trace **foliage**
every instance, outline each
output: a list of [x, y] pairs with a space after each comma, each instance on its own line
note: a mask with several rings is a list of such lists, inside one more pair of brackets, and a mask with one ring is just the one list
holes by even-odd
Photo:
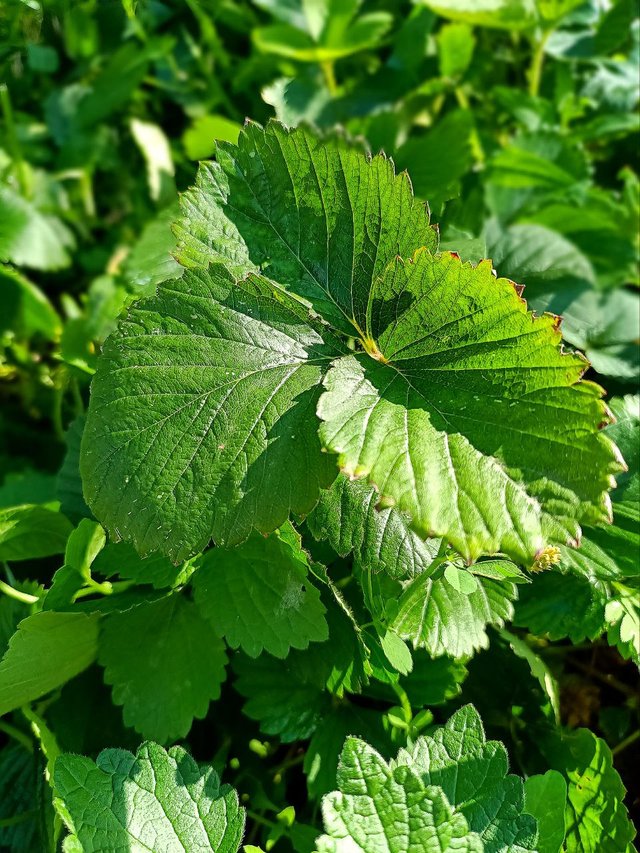
[[626, 0], [446, 0], [392, 3], [387, 0], [190, 0], [186, 3], [28, 1], [0, 8], [0, 851], [110, 850], [420, 851], [631, 853], [640, 724], [640, 475], [637, 82], [640, 30], [636, 5]]

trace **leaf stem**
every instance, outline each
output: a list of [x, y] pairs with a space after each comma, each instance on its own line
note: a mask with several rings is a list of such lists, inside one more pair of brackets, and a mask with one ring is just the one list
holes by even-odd
[[34, 748], [32, 739], [25, 733], [16, 727], [0, 719], [0, 730], [26, 748], [28, 752], [33, 753]]
[[4, 581], [0, 580], [0, 591], [12, 598], [23, 603], [30, 604], [34, 604], [38, 602], [39, 598], [37, 596], [17, 590]]
[[529, 80], [529, 94], [534, 97], [538, 97], [540, 88], [545, 55], [545, 49], [547, 41], [552, 31], [547, 29], [542, 35], [540, 39], [534, 47], [532, 59], [528, 74]]
[[29, 197], [29, 183], [27, 175], [26, 166], [23, 156], [21, 146], [17, 134], [13, 117], [13, 113], [9, 91], [6, 84], [0, 84], [0, 102], [7, 132], [6, 135], [8, 148], [14, 161], [19, 185], [21, 192], [25, 197]]
[[640, 729], [637, 729], [615, 746], [612, 750], [612, 755], [617, 755], [634, 743], [640, 738]]
[[337, 93], [337, 84], [335, 76], [334, 62], [331, 60], [324, 60], [320, 64], [327, 88], [331, 96], [334, 97]]

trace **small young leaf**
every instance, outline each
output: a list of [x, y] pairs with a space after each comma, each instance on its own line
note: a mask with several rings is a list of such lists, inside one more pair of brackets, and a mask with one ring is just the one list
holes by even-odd
[[407, 583], [398, 601], [397, 612], [389, 626], [404, 639], [410, 640], [415, 648], [423, 648], [435, 657], [445, 654], [457, 658], [472, 654], [476, 649], [488, 647], [487, 625], [500, 626], [514, 615], [512, 601], [516, 595], [516, 586], [511, 582], [486, 579], [476, 579], [477, 590], [469, 595], [458, 592], [443, 578], [433, 580], [424, 574]]

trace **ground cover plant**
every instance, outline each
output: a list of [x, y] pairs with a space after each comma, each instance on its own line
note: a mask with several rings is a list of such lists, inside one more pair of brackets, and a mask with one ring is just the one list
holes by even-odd
[[637, 132], [639, 26], [635, 4], [542, 0], [392, 2], [34, 2], [0, 8], [0, 850], [12, 851], [420, 851], [632, 853], [638, 809], [640, 614], [640, 450]]

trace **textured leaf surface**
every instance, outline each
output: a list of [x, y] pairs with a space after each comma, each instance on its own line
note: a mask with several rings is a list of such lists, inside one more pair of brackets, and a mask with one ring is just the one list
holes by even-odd
[[347, 853], [358, 850], [374, 853], [399, 853], [411, 850], [436, 850], [446, 853], [461, 851], [465, 853], [482, 853], [483, 846], [479, 836], [470, 830], [464, 816], [452, 808], [442, 790], [436, 786], [424, 784], [411, 766], [389, 766], [375, 750], [365, 742], [349, 736], [342, 751], [337, 776], [338, 789], [323, 799], [323, 817], [327, 834], [317, 840], [318, 853]]
[[193, 581], [196, 603], [201, 613], [212, 625], [217, 634], [225, 639], [232, 648], [241, 647], [250, 657], [256, 657], [264, 650], [277, 657], [285, 658], [291, 648], [304, 649], [313, 641], [328, 640], [328, 631], [319, 591], [309, 580], [307, 559], [291, 528], [288, 541], [277, 532], [266, 538], [254, 533], [246, 542], [234, 549], [212, 548], [204, 555]]
[[480, 835], [485, 853], [505, 853], [515, 851], [537, 851], [537, 827], [535, 819], [524, 812], [524, 784], [519, 777], [508, 775], [508, 757], [505, 747], [497, 741], [486, 741], [482, 724], [477, 712], [472, 706], [465, 706], [453, 715], [448, 722], [431, 736], [419, 738], [411, 749], [399, 751], [397, 764], [410, 766], [426, 785], [437, 785], [443, 790], [449, 802], [464, 814], [471, 830]]
[[365, 327], [372, 283], [394, 256], [407, 257], [420, 246], [435, 249], [436, 233], [430, 226], [425, 206], [413, 198], [407, 175], [394, 176], [392, 163], [382, 156], [367, 158], [363, 152], [337, 135], [323, 139], [304, 127], [289, 131], [273, 121], [264, 129], [249, 123], [241, 134], [237, 146], [219, 143], [216, 163], [203, 164], [195, 187], [183, 196], [184, 220], [178, 225], [178, 259], [185, 265], [205, 266], [211, 261], [222, 260], [239, 274], [261, 267], [277, 283], [310, 301], [316, 311], [336, 328], [350, 335]]
[[86, 757], [64, 754], [57, 759], [54, 774], [58, 808], [83, 853], [121, 850], [163, 853], [179, 850], [214, 850], [218, 853], [236, 853], [242, 839], [245, 818], [236, 793], [229, 785], [221, 785], [219, 778], [211, 767], [201, 767], [179, 746], [166, 751], [156, 743], [143, 743], [135, 754], [121, 749], [107, 749], [100, 753], [96, 762]]
[[113, 686], [113, 702], [122, 706], [125, 724], [132, 726], [144, 736], [162, 742], [183, 737], [188, 733], [194, 718], [204, 718], [211, 700], [218, 698], [225, 675], [226, 656], [223, 643], [200, 615], [195, 605], [179, 594], [173, 594], [159, 600], [143, 604], [125, 612], [112, 614], [105, 619], [100, 638], [99, 662], [105, 667], [104, 680]]
[[455, 657], [463, 657], [488, 646], [487, 625], [500, 626], [514, 615], [512, 601], [517, 592], [514, 583], [470, 576], [476, 585], [476, 590], [468, 594], [457, 591], [444, 577], [434, 580], [423, 574], [408, 583], [399, 598], [397, 611], [390, 624], [391, 628], [403, 638], [411, 641], [415, 648], [424, 648], [434, 657], [445, 654]]
[[139, 302], [108, 341], [93, 385], [91, 405], [83, 437], [81, 464], [87, 502], [114, 537], [131, 539], [140, 553], [161, 549], [177, 562], [204, 548], [212, 536], [219, 543], [237, 544], [248, 536], [252, 526], [267, 533], [286, 521], [290, 510], [304, 514], [314, 506], [320, 486], [329, 485], [335, 473], [330, 459], [320, 453], [314, 416], [322, 363], [337, 353], [308, 322], [306, 310], [257, 276], [237, 284], [220, 265], [205, 272], [187, 272], [181, 279], [161, 285], [155, 298]]
[[475, 268], [450, 255], [434, 256], [419, 251], [411, 263], [395, 262], [374, 285], [367, 330], [375, 344], [374, 359], [365, 354], [340, 358], [327, 374], [318, 410], [322, 443], [338, 454], [341, 468], [350, 476], [366, 476], [384, 496], [411, 515], [413, 528], [423, 536], [445, 536], [468, 559], [500, 550], [521, 561], [529, 561], [550, 537], [566, 542], [579, 536], [578, 520], [604, 521], [611, 514], [607, 490], [621, 465], [615, 447], [597, 428], [606, 417], [600, 389], [591, 383], [578, 383], [585, 366], [581, 357], [560, 353], [560, 335], [551, 316], [532, 318], [510, 281], [494, 278], [487, 262]]
[[340, 474], [331, 487], [321, 493], [319, 503], [306, 519], [308, 526], [315, 538], [328, 540], [332, 548], [343, 557], [353, 552], [356, 564], [374, 572], [385, 571], [394, 577], [410, 577], [425, 571], [434, 559], [439, 543], [420, 539], [410, 528], [406, 517], [395, 508], [383, 508], [378, 505], [379, 496], [375, 489], [362, 481], [354, 481]]
[[97, 652], [98, 630], [98, 616], [72, 613], [40, 612], [26, 618], [19, 625], [0, 664], [0, 716], [40, 697], [74, 677], [88, 667], [94, 660]]

